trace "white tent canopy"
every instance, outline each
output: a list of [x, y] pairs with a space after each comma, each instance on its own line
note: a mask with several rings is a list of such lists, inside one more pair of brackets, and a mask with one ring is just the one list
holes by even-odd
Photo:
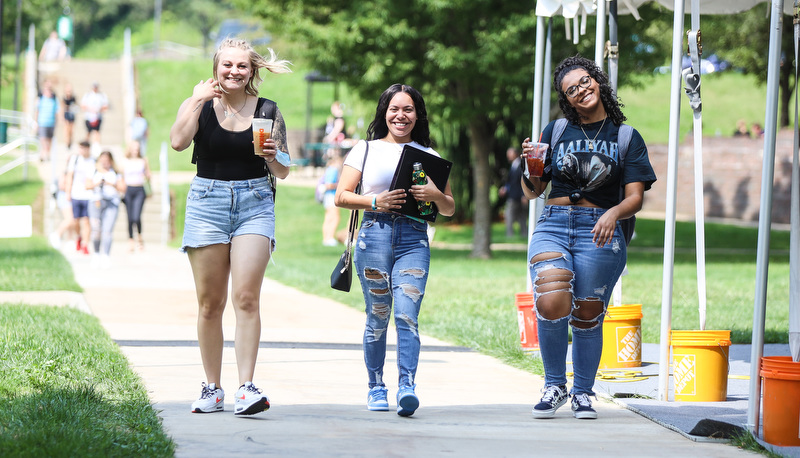
[[[758, 419], [761, 394], [759, 368], [763, 350], [763, 342], [769, 243], [771, 219], [775, 148], [777, 128], [777, 104], [782, 21], [781, 13], [793, 15], [795, 2], [779, 0], [698, 0], [699, 10], [701, 14], [732, 14], [746, 11], [760, 4], [770, 3], [770, 31], [767, 100], [765, 124], [764, 147], [756, 280], [751, 359], [751, 382], [747, 426], [756, 436], [759, 431]], [[537, 25], [535, 56], [532, 139], [537, 137], [543, 126], [545, 93], [549, 92], [548, 85], [544, 84], [543, 69], [549, 69], [550, 62], [544, 62], [544, 17], [563, 16], [566, 20], [580, 18], [585, 20], [586, 16], [595, 13], [605, 17], [607, 10], [621, 14], [631, 14], [638, 19], [638, 7], [649, 2], [656, 2], [674, 11], [672, 63], [680, 62], [684, 53], [684, 15], [692, 6], [692, 0], [599, 0], [555, 0], [538, 0], [536, 5]], [[674, 258], [678, 149], [679, 136], [681, 87], [681, 64], [671, 66], [670, 114], [664, 257], [664, 275], [662, 301], [660, 370], [659, 377], [659, 400], [667, 400], [669, 356], [669, 333], [671, 326], [672, 293]], [[602, 46], [605, 42], [605, 21], [598, 21], [597, 40], [595, 60], [602, 65]], [[800, 250], [794, 243], [800, 232], [800, 218], [793, 214], [791, 251]], [[796, 321], [800, 320], [800, 314], [795, 310], [800, 304], [792, 302], [790, 317]], [[800, 331], [800, 323], [793, 322], [789, 324], [791, 334]], [[800, 275], [794, 268], [790, 278]], [[577, 20], [574, 27], [576, 38], [578, 29]], [[792, 202], [799, 198], [794, 192]], [[793, 172], [800, 165], [795, 162]], [[793, 209], [799, 206], [793, 202]], [[612, 8], [606, 8], [608, 2]]]

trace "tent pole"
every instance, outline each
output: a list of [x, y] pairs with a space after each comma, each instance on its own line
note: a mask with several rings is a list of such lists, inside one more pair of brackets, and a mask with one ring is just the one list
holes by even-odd
[[596, 28], [595, 51], [595, 61], [600, 68], [603, 69], [603, 57], [606, 38], [605, 39], [606, 31], [606, 26], [605, 22], [606, 14], [606, 0], [597, 2], [596, 17]]
[[669, 385], [670, 342], [672, 296], [674, 269], [674, 256], [677, 180], [678, 154], [680, 122], [680, 100], [682, 89], [681, 65], [683, 42], [683, 27], [685, 6], [683, 0], [675, 0], [674, 5], [673, 36], [673, 45], [671, 63], [670, 120], [668, 152], [667, 184], [665, 218], [665, 231], [662, 288], [661, 324], [659, 362], [658, 401], [668, 401]]
[[[542, 113], [544, 60], [545, 48], [545, 18], [537, 15], [534, 72], [533, 103], [532, 110], [532, 123], [531, 140], [538, 141], [542, 126]], [[528, 245], [530, 245], [531, 236], [537, 220], [536, 213], [536, 203], [540, 199], [536, 199], [533, 206], [529, 204]], [[533, 289], [529, 271], [526, 264], [526, 269], [525, 273], [528, 291], [532, 291]]]
[[608, 68], [609, 82], [614, 92], [617, 93], [618, 81], [618, 67], [619, 63], [618, 44], [618, 23], [617, 0], [611, 0], [609, 3], [609, 12], [608, 16], [609, 26], [609, 41], [610, 45], [608, 59]]
[[758, 244], [756, 266], [756, 279], [750, 363], [750, 384], [747, 427], [758, 438], [761, 388], [760, 373], [760, 366], [763, 350], [770, 239], [775, 148], [777, 132], [777, 116], [779, 80], [783, 10], [784, 0], [773, 0], [771, 7], [769, 57], [765, 119], [764, 152], [762, 164], [761, 198], [759, 214]]

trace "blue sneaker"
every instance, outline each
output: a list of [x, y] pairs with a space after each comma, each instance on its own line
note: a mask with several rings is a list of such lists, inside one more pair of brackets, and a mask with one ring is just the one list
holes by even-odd
[[419, 406], [419, 400], [414, 391], [415, 386], [404, 386], [399, 388], [397, 395], [397, 401], [398, 407], [397, 414], [400, 416], [407, 417], [413, 415], [415, 411]]
[[388, 401], [387, 397], [388, 391], [384, 386], [376, 386], [371, 388], [368, 394], [367, 409], [371, 411], [389, 411]]

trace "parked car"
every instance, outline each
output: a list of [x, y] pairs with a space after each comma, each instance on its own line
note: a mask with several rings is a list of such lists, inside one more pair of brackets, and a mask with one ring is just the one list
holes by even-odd
[[253, 46], [268, 45], [271, 41], [271, 37], [258, 22], [252, 21], [247, 21], [240, 19], [227, 19], [221, 23], [217, 32], [212, 32], [211, 38], [215, 40], [215, 49], [225, 39], [229, 37], [233, 37], [245, 39]]
[[[731, 66], [730, 62], [720, 59], [716, 54], [712, 54], [707, 57], [700, 60], [700, 68], [701, 74], [706, 74], [724, 71], [732, 67]], [[654, 68], [654, 73], [659, 74], [666, 74], [671, 71], [671, 67], [668, 65], [662, 66]], [[684, 55], [682, 59], [682, 69], [690, 68], [692, 64], [691, 59], [688, 55]]]

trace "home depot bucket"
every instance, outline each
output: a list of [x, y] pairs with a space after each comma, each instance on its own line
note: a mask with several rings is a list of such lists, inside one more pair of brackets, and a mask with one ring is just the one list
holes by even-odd
[[606, 316], [603, 325], [603, 344], [602, 353], [599, 369], [640, 367], [642, 345], [641, 330], [642, 304], [628, 304], [626, 305], [612, 306], [608, 307]]
[[769, 357], [762, 357], [760, 374], [763, 382], [762, 387], [763, 391], [762, 404], [763, 412], [762, 416], [763, 434], [763, 440], [773, 445], [784, 446], [800, 446], [800, 362], [794, 362], [790, 356], [771, 356]]
[[729, 348], [731, 344], [729, 330], [707, 330], [681, 331], [673, 330], [671, 334], [673, 373], [676, 401], [714, 402], [727, 400], [727, 384]]
[[533, 308], [534, 306], [533, 293], [516, 293], [516, 301], [521, 347], [525, 350], [539, 350], [539, 345], [538, 341], [536, 316]]

